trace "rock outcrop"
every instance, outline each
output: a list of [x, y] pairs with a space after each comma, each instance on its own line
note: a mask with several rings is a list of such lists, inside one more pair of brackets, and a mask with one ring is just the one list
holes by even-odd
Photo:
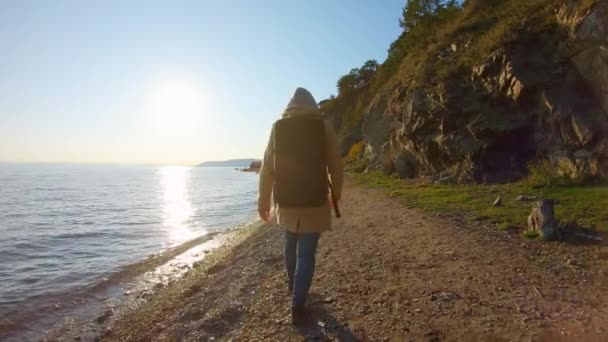
[[581, 20], [578, 28], [575, 33], [573, 43], [570, 50], [573, 54], [572, 61], [578, 70], [590, 86], [599, 101], [604, 112], [608, 113], [608, 6], [605, 1], [600, 1], [596, 7], [587, 15]]
[[[373, 167], [393, 170], [402, 178], [431, 176], [437, 179], [453, 179], [458, 182], [497, 182], [514, 180], [527, 174], [529, 164], [539, 160], [549, 160], [560, 175], [578, 179], [608, 177], [608, 1], [600, 1], [584, 14], [575, 11], [576, 6], [566, 2], [555, 11], [557, 27], [552, 26], [530, 31], [524, 23], [513, 39], [482, 59], [468, 70], [460, 71], [443, 80], [430, 82], [418, 76], [393, 80], [378, 91], [368, 106], [358, 127], [344, 136], [342, 149], [345, 154], [357, 139], [365, 141], [364, 161]], [[451, 42], [433, 59], [447, 61], [468, 48], [470, 41], [462, 43]]]
[[251, 162], [250, 166], [247, 168], [242, 168], [241, 171], [246, 172], [260, 172], [262, 166], [262, 162], [260, 161], [253, 161], [255, 162]]

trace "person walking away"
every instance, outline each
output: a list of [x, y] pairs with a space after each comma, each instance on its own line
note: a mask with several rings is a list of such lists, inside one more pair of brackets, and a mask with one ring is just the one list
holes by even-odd
[[274, 200], [277, 224], [285, 229], [285, 262], [287, 274], [288, 289], [292, 296], [291, 310], [293, 323], [298, 324], [306, 317], [305, 305], [314, 274], [316, 250], [321, 233], [331, 228], [332, 220], [329, 193], [329, 181], [333, 187], [333, 198], [336, 202], [340, 200], [343, 180], [343, 165], [339, 154], [336, 135], [332, 127], [323, 117], [313, 96], [305, 88], [297, 88], [281, 118], [273, 125], [261, 168], [259, 186], [258, 211], [261, 218], [266, 222], [270, 221], [271, 201]]

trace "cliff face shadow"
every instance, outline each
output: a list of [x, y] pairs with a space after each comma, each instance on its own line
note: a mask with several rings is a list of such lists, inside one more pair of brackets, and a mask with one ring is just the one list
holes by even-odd
[[323, 303], [322, 299], [315, 294], [311, 294], [309, 301], [311, 304], [311, 314], [306, 321], [306, 322], [295, 327], [295, 329], [299, 334], [305, 338], [310, 338], [322, 341], [329, 339], [342, 342], [355, 342], [362, 341], [362, 338], [357, 336], [351, 331], [346, 323], [339, 321]]

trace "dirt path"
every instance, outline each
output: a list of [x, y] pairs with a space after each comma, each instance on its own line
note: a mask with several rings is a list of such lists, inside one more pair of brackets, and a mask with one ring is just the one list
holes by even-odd
[[601, 341], [608, 337], [608, 270], [606, 262], [608, 251], [604, 246], [577, 246], [554, 243], [529, 242], [482, 226], [467, 225], [457, 220], [434, 217], [416, 209], [408, 209], [381, 190], [364, 189], [349, 182], [346, 186], [343, 207], [343, 218], [337, 221], [334, 229], [323, 236], [320, 244], [310, 303], [316, 321], [298, 330], [289, 324], [289, 305], [282, 265], [282, 234], [277, 228], [264, 228], [242, 246], [201, 286], [201, 291], [188, 298], [189, 304], [180, 312], [172, 314], [148, 337], [161, 340], [199, 340], [214, 336], [219, 339], [284, 341], [311, 338], [322, 340], [425, 341]]

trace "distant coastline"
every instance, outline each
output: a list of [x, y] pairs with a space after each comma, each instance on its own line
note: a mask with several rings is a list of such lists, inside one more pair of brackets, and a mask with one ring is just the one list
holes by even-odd
[[224, 167], [245, 168], [250, 167], [251, 163], [260, 162], [260, 159], [231, 159], [233, 160], [219, 161], [207, 161], [195, 166], [200, 167]]

